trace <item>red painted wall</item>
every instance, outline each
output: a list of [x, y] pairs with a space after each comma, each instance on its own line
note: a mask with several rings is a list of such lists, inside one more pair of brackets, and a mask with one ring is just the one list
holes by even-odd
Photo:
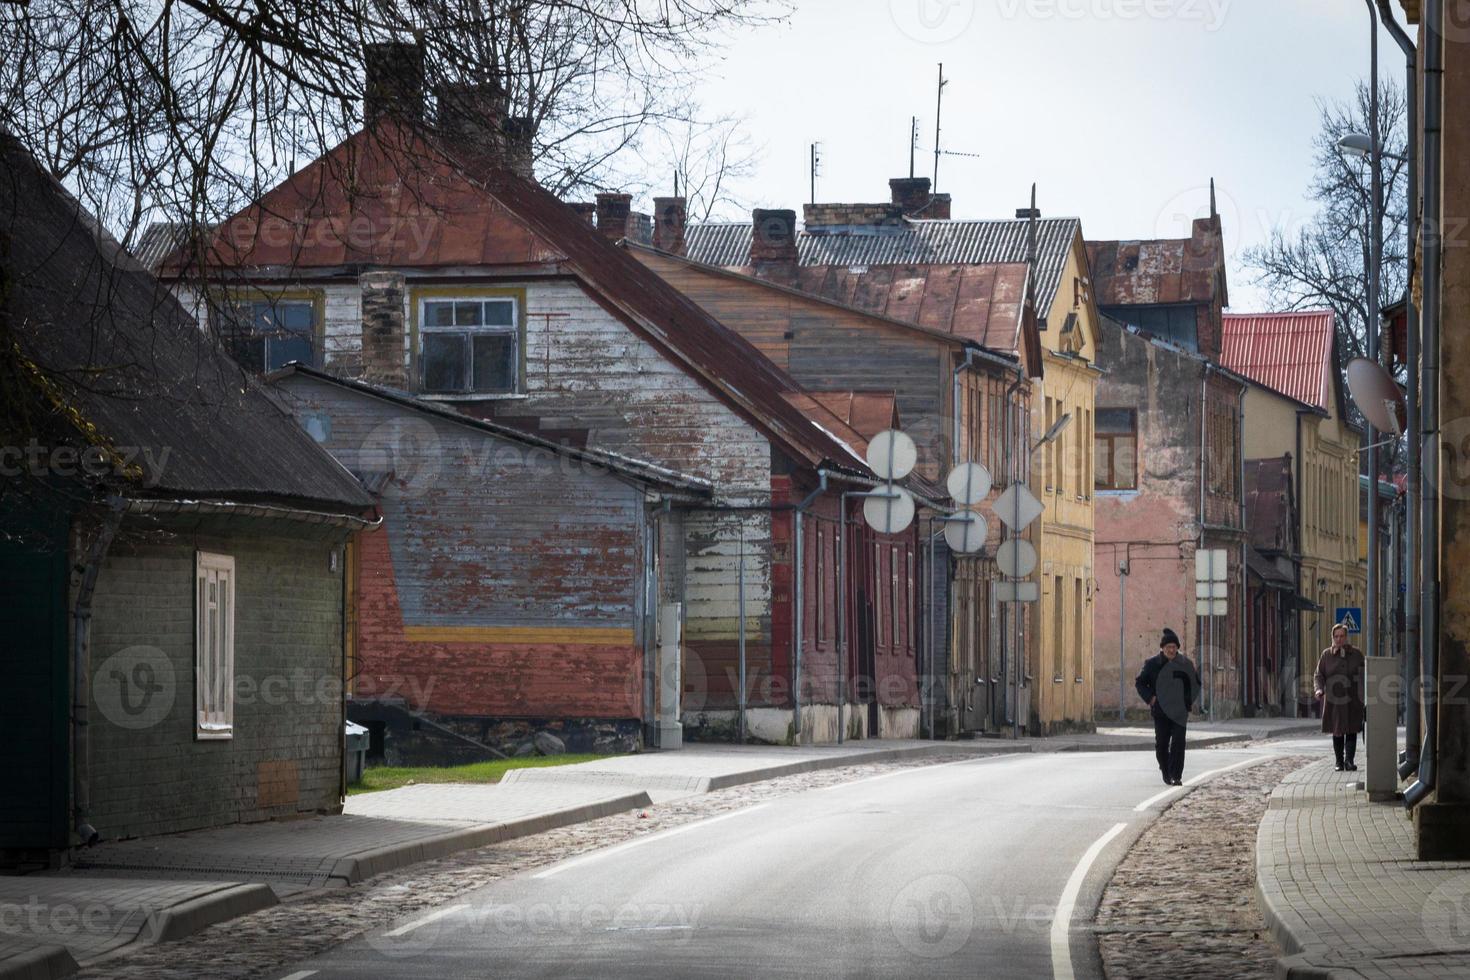
[[634, 646], [526, 644], [433, 643], [408, 641], [404, 632], [386, 530], [380, 529], [359, 535], [358, 660], [360, 670], [353, 689], [357, 697], [401, 696], [414, 708], [439, 714], [504, 717], [581, 717], [615, 719], [641, 718], [643, 681], [641, 652]]

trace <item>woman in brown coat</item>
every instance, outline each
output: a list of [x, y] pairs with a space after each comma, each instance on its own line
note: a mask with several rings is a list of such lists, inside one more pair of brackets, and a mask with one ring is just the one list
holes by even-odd
[[1332, 646], [1322, 653], [1315, 674], [1315, 694], [1322, 702], [1322, 731], [1332, 736], [1337, 770], [1356, 771], [1355, 758], [1357, 735], [1363, 728], [1365, 714], [1364, 695], [1364, 654], [1348, 643], [1349, 630], [1345, 625], [1339, 624], [1332, 630]]

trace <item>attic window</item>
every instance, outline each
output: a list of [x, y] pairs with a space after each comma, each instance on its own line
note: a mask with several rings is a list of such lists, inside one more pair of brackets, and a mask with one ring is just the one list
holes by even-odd
[[517, 391], [520, 359], [518, 320], [515, 300], [507, 298], [456, 297], [423, 301], [421, 308], [421, 330], [423, 391], [438, 394], [508, 394]]
[[316, 305], [309, 299], [270, 299], [233, 302], [225, 307], [217, 321], [218, 333], [227, 351], [242, 367], [255, 372], [274, 371], [293, 361], [317, 367], [316, 344]]

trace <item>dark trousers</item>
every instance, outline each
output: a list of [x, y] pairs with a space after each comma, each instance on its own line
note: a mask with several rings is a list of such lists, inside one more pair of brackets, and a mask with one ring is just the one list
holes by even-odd
[[1332, 739], [1337, 765], [1354, 764], [1357, 741], [1357, 733], [1352, 733], [1344, 736], [1333, 736]]
[[1152, 712], [1155, 730], [1156, 755], [1161, 772], [1164, 777], [1172, 780], [1182, 778], [1185, 754], [1186, 726], [1172, 720], [1155, 705]]

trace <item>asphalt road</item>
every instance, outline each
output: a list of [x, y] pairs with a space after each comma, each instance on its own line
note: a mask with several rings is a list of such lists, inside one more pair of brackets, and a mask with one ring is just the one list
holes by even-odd
[[[1089, 926], [1112, 869], [1174, 794], [1159, 779], [1151, 752], [1010, 755], [913, 769], [786, 797], [584, 855], [491, 885], [273, 975], [291, 980], [353, 978], [616, 977], [891, 976], [1015, 978], [1101, 978], [1101, 966]], [[1292, 747], [1285, 744], [1269, 749], [1193, 751], [1187, 760], [1185, 781]]]

